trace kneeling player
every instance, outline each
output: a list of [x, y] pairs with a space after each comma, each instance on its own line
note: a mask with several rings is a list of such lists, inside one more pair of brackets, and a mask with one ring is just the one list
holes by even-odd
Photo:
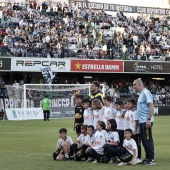
[[88, 137], [87, 132], [87, 125], [82, 125], [81, 128], [81, 134], [77, 139], [75, 143], [73, 143], [71, 147], [74, 155], [74, 160], [79, 161], [84, 157], [84, 150], [85, 140], [86, 142]]
[[[80, 149], [77, 153], [76, 155], [78, 156], [76, 157], [81, 159], [82, 157], [86, 158], [84, 159], [88, 161], [87, 162], [89, 162], [89, 158], [87, 157], [86, 150], [88, 150], [88, 147], [91, 147], [93, 145], [95, 137], [94, 134], [94, 126], [90, 125], [88, 126], [87, 127], [87, 138], [86, 136], [85, 140]], [[86, 159], [88, 158], [88, 160]]]
[[58, 148], [56, 152], [53, 153], [53, 158], [54, 160], [58, 160], [62, 161], [62, 160], [66, 161], [69, 160], [70, 148], [73, 143], [73, 141], [71, 137], [69, 136], [67, 136], [67, 130], [65, 128], [61, 128], [59, 131], [59, 136], [60, 138], [57, 143], [57, 148]]

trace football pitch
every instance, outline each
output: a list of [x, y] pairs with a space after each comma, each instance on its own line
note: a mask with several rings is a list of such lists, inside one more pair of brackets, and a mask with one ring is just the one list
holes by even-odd
[[[164, 170], [170, 168], [170, 148], [169, 150], [170, 134], [169, 130], [170, 128], [170, 116], [155, 116], [155, 120], [153, 128], [153, 135], [155, 147], [155, 156], [156, 166], [146, 166], [141, 164], [139, 165], [131, 166], [127, 165], [123, 166], [119, 166], [114, 164], [95, 164], [83, 162], [67, 161], [54, 161], [52, 157], [52, 153], [56, 150], [56, 144], [58, 137], [58, 130], [63, 127], [68, 128], [68, 135], [72, 137], [75, 142], [76, 137], [75, 133], [72, 129], [73, 122], [73, 118], [63, 119], [55, 119], [48, 121], [44, 122], [43, 120], [15, 121], [0, 121], [0, 170], [63, 170], [76, 170], [80, 169], [87, 170], [112, 169], [125, 169], [127, 170], [139, 168], [144, 169]], [[141, 157], [145, 158], [144, 151]]]

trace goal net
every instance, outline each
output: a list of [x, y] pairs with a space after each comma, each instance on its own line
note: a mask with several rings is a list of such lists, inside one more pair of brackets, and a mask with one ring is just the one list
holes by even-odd
[[7, 87], [8, 97], [2, 97], [1, 95], [0, 104], [0, 109], [5, 111], [7, 115], [7, 119], [12, 120], [17, 120], [38, 119], [43, 119], [43, 112], [41, 106], [41, 102], [45, 95], [48, 95], [48, 97], [51, 101], [50, 114], [50, 118], [74, 117], [75, 96], [76, 94], [80, 94], [84, 95], [85, 98], [89, 96], [91, 87], [91, 83], [88, 84], [54, 84], [49, 85], [45, 84], [25, 84], [22, 86], [17, 87], [11, 86], [5, 86]]
[[88, 97], [88, 96], [90, 92], [90, 84], [72, 84], [74, 85], [66, 84], [49, 85], [43, 84], [25, 84], [24, 87], [24, 109], [25, 107], [27, 111], [27, 108], [40, 108], [41, 111], [41, 100], [45, 97], [43, 96], [48, 95], [48, 98], [51, 100], [50, 115], [51, 118], [64, 117], [69, 117], [74, 115], [75, 97], [76, 94], [81, 94], [85, 96], [83, 97]]
[[24, 105], [24, 86], [17, 86], [5, 85], [6, 89], [4, 92], [1, 88], [0, 99], [0, 110], [4, 110], [10, 108], [22, 108]]

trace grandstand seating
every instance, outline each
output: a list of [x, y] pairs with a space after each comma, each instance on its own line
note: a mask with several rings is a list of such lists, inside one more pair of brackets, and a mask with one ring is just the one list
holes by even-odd
[[[87, 9], [78, 9], [75, 3], [65, 4], [63, 6], [59, 3], [51, 4], [48, 2], [44, 2], [46, 7], [44, 10], [44, 4], [35, 4], [30, 3], [17, 5], [8, 3], [3, 8], [3, 17], [0, 26], [0, 41], [2, 48], [0, 49], [1, 55], [16, 57], [47, 57], [56, 58], [73, 57], [89, 59], [100, 59], [147, 60], [151, 60], [160, 61], [169, 60], [170, 56], [170, 52], [169, 50], [170, 44], [169, 40], [170, 36], [168, 28], [168, 23], [166, 17], [155, 18], [151, 18], [140, 16], [138, 16], [136, 20], [133, 16], [128, 19], [121, 10], [117, 12], [117, 16], [115, 19], [104, 11], [98, 11]], [[103, 48], [104, 44], [107, 44], [106, 52], [103, 52]]]

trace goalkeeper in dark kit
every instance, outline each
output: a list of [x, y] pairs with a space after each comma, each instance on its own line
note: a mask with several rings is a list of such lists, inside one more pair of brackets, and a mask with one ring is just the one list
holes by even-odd
[[73, 125], [73, 130], [76, 131], [77, 137], [81, 134], [81, 126], [83, 125], [84, 121], [84, 120], [83, 116], [84, 110], [82, 106], [82, 101], [84, 98], [84, 96], [80, 94], [76, 96], [75, 104], [76, 103], [75, 109], [75, 113]]

